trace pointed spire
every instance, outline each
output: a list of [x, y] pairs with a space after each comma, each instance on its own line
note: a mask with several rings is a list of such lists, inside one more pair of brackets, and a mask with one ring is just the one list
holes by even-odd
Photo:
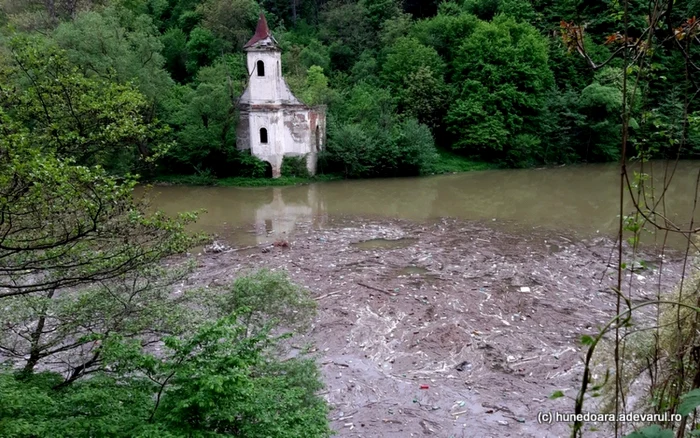
[[250, 47], [256, 43], [269, 37], [272, 37], [265, 17], [261, 11], [257, 25], [255, 34], [244, 46], [244, 48]]

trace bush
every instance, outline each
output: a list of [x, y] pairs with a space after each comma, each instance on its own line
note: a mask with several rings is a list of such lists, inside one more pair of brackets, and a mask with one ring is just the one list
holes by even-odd
[[190, 175], [160, 175], [155, 178], [155, 181], [161, 182], [169, 184], [202, 186], [215, 185], [217, 180], [215, 176], [209, 171], [205, 171]]
[[266, 162], [254, 156], [248, 151], [237, 151], [234, 161], [236, 169], [236, 175], [241, 177], [252, 178], [265, 178], [268, 165]]
[[291, 335], [279, 335], [279, 331], [298, 331], [307, 329], [315, 314], [316, 304], [308, 290], [292, 283], [285, 273], [264, 270], [240, 277], [226, 288], [215, 288], [186, 295], [185, 302], [172, 304], [177, 310], [185, 309], [195, 315], [179, 335], [166, 336], [159, 332], [148, 333], [148, 340], [157, 335], [161, 345], [156, 352], [143, 350], [142, 339], [115, 333], [100, 335], [100, 359], [105, 368], [91, 369], [91, 378], [81, 378], [68, 384], [60, 373], [16, 373], [9, 368], [0, 368], [0, 436], [20, 438], [169, 437], [326, 438], [332, 434], [328, 424], [328, 406], [318, 392], [323, 386], [319, 370], [312, 359], [302, 356], [281, 360], [283, 345], [280, 341]]
[[399, 174], [414, 175], [427, 173], [432, 168], [437, 161], [437, 153], [434, 145], [434, 141], [430, 130], [426, 125], [418, 123], [417, 119], [409, 118], [399, 125], [394, 136], [394, 141], [397, 147], [399, 154]]
[[326, 403], [316, 393], [323, 387], [318, 369], [312, 360], [295, 358], [281, 362], [265, 352], [276, 343], [267, 329], [249, 337], [245, 324], [235, 314], [202, 326], [192, 337], [181, 340], [167, 340], [159, 358], [139, 351], [141, 347], [122, 340], [105, 341], [104, 351], [114, 361], [111, 373], [97, 372], [92, 378], [77, 382], [63, 389], [57, 387], [64, 379], [57, 373], [44, 373], [28, 376], [15, 375], [8, 370], [0, 373], [0, 392], [4, 396], [0, 407], [0, 436], [22, 438], [41, 436], [49, 438], [86, 438], [96, 436], [125, 437], [173, 437], [196, 436], [255, 438], [263, 436], [273, 438], [330, 437]]
[[373, 163], [367, 158], [372, 150], [376, 148], [376, 144], [373, 138], [367, 135], [365, 130], [359, 124], [339, 123], [329, 123], [329, 129], [327, 146], [325, 150], [322, 154], [322, 160], [325, 168], [331, 172], [336, 172], [341, 173], [348, 178], [358, 178], [368, 176], [372, 173]]
[[301, 156], [285, 156], [282, 163], [281, 170], [282, 176], [292, 177], [309, 178], [310, 174], [307, 167], [307, 155]]
[[542, 161], [542, 151], [540, 139], [536, 136], [529, 134], [519, 134], [513, 138], [505, 160], [510, 167], [520, 168], [533, 167]]
[[429, 173], [437, 159], [436, 151], [432, 135], [428, 127], [419, 123], [412, 117], [399, 123], [394, 122], [391, 129], [383, 130], [377, 125], [365, 124], [330, 123], [329, 138], [326, 152], [323, 156], [323, 162], [329, 171], [341, 173], [349, 178], [410, 176]]

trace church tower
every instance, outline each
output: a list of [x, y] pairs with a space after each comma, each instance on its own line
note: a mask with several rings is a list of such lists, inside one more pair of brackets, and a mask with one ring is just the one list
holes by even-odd
[[255, 34], [243, 47], [247, 54], [248, 85], [240, 100], [240, 117], [237, 135], [237, 147], [242, 150], [250, 150], [251, 154], [269, 163], [273, 177], [280, 177], [282, 161], [285, 156], [305, 157], [309, 172], [313, 175], [316, 170], [317, 156], [324, 146], [325, 134], [325, 106], [311, 108], [301, 103], [291, 92], [282, 75], [281, 56], [281, 49], [269, 30], [265, 17], [261, 13]]

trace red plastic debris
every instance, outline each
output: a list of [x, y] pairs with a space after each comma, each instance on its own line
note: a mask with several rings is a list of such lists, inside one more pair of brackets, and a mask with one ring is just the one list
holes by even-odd
[[420, 385], [420, 389], [429, 389], [429, 385], [425, 384], [421, 384], [423, 385]]

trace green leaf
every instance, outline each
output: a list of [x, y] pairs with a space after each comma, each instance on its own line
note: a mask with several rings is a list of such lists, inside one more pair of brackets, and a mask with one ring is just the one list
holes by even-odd
[[624, 438], [673, 438], [674, 434], [672, 430], [662, 429], [657, 425], [652, 425], [631, 433]]
[[686, 394], [681, 397], [681, 403], [678, 409], [679, 413], [684, 416], [689, 414], [695, 410], [700, 404], [700, 387], [699, 389], [695, 389]]
[[551, 399], [556, 399], [562, 397], [564, 397], [564, 393], [560, 390], [557, 390], [548, 397]]
[[594, 342], [594, 338], [589, 335], [583, 335], [581, 338], [581, 344], [584, 345], [592, 345]]

